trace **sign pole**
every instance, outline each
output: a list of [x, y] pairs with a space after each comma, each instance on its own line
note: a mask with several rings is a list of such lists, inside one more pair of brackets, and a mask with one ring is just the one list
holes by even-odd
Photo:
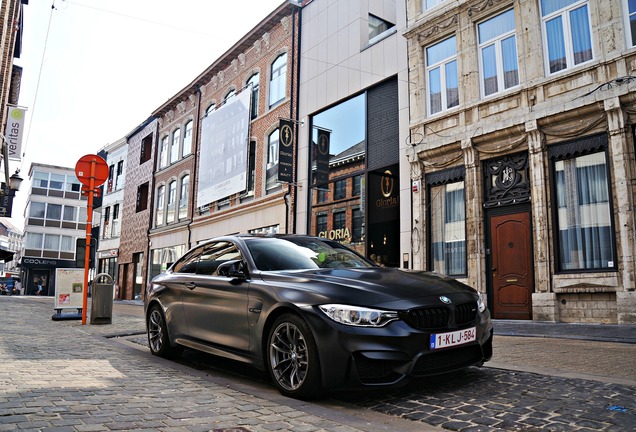
[[84, 186], [82, 189], [82, 194], [86, 194], [88, 199], [87, 204], [86, 240], [85, 249], [84, 272], [83, 307], [82, 310], [82, 325], [86, 324], [88, 290], [88, 278], [90, 258], [93, 203], [94, 195], [101, 196], [100, 191], [95, 189], [102, 185], [108, 177], [109, 172], [107, 163], [104, 159], [97, 155], [88, 154], [80, 158], [76, 164], [75, 168], [75, 172], [78, 179]]
[[83, 302], [82, 321], [82, 325], [86, 325], [87, 309], [88, 285], [88, 280], [90, 256], [92, 220], [93, 202], [95, 185], [95, 181], [96, 159], [91, 159], [89, 182], [87, 194], [88, 195], [87, 208], [86, 237], [84, 272], [84, 289]]

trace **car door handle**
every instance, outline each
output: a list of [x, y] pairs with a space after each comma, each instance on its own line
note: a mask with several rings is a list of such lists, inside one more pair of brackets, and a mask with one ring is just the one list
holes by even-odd
[[185, 285], [188, 289], [193, 290], [195, 287], [196, 289], [196, 284], [192, 282], [186, 282]]

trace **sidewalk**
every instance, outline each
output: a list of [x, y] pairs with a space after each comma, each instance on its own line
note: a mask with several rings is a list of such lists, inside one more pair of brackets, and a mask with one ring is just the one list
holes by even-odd
[[562, 323], [546, 322], [502, 320], [493, 320], [493, 326], [495, 331], [495, 335], [506, 336], [534, 337], [547, 338], [559, 338], [591, 341], [636, 344], [636, 324], [622, 325], [598, 324]]

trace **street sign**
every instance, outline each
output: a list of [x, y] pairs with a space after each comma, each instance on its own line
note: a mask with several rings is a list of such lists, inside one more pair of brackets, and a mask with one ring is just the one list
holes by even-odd
[[82, 318], [82, 325], [86, 324], [87, 301], [88, 285], [88, 277], [90, 260], [91, 232], [92, 223], [93, 203], [94, 196], [100, 193], [98, 187], [104, 183], [108, 177], [109, 170], [106, 161], [98, 155], [89, 154], [80, 158], [76, 164], [75, 171], [78, 180], [83, 184], [82, 193], [88, 196], [87, 207], [86, 232], [84, 262], [84, 280]]
[[[76, 164], [75, 168], [75, 172], [78, 179], [83, 185], [94, 187], [102, 185], [108, 179], [108, 166], [105, 160], [98, 155], [88, 154], [80, 158]], [[92, 177], [93, 183], [91, 186], [90, 181]]]

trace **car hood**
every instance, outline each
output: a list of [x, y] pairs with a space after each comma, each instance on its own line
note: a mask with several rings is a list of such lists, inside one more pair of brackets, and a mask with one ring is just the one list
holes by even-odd
[[408, 271], [392, 268], [358, 268], [356, 269], [322, 269], [298, 271], [264, 272], [260, 275], [266, 282], [281, 283], [288, 286], [292, 285], [305, 291], [312, 291], [334, 303], [339, 302], [357, 305], [366, 305], [378, 307], [389, 307], [399, 309], [412, 307], [416, 303], [431, 303], [425, 299], [438, 298], [435, 302], [441, 304], [439, 296], [447, 296], [453, 301], [472, 299], [476, 291], [466, 285], [451, 278], [428, 272]]

